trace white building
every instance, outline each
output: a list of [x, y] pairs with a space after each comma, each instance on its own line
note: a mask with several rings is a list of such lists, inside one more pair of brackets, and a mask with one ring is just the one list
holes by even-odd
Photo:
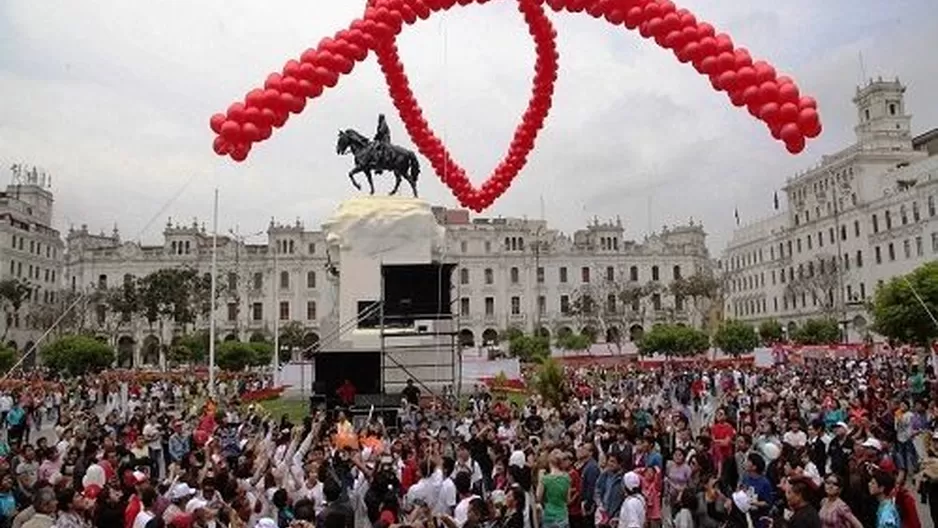
[[788, 209], [736, 230], [720, 261], [727, 290], [724, 309], [726, 317], [755, 323], [774, 318], [790, 330], [806, 318], [827, 316], [838, 319], [852, 341], [867, 338], [870, 319], [863, 302], [871, 298], [877, 285], [938, 256], [938, 155], [938, 129], [913, 137], [910, 117], [904, 102], [905, 87], [897, 80], [879, 79], [857, 89], [853, 100], [857, 109], [856, 142], [835, 154], [823, 156], [818, 165], [787, 180], [785, 187]]
[[[636, 337], [653, 323], [666, 321], [697, 325], [703, 316], [682, 299], [673, 297], [667, 288], [674, 278], [712, 272], [703, 227], [692, 224], [665, 229], [638, 242], [624, 239], [621, 222], [594, 223], [570, 236], [549, 228], [544, 221], [502, 218], [470, 218], [467, 211], [435, 208], [436, 219], [445, 229], [444, 261], [456, 264], [452, 294], [461, 344], [477, 346], [495, 341], [510, 326], [555, 336], [560, 332], [584, 332], [594, 334], [598, 340], [620, 341]], [[305, 328], [309, 342], [325, 341], [346, 324], [336, 311], [337, 281], [328, 281], [328, 266], [337, 263], [341, 275], [342, 263], [328, 253], [323, 231], [306, 229], [299, 221], [287, 226], [270, 221], [264, 244], [248, 244], [232, 235], [219, 237], [218, 276], [226, 289], [217, 314], [219, 338], [248, 340], [255, 333], [271, 336], [275, 316], [281, 325], [294, 320]], [[149, 246], [121, 240], [116, 231], [111, 235], [92, 235], [86, 227], [68, 232], [68, 249], [62, 275], [66, 290], [85, 292], [122, 284], [127, 276], [142, 277], [161, 268], [189, 266], [207, 274], [211, 261], [211, 236], [195, 220], [188, 226], [167, 223], [161, 242]], [[152, 328], [145, 320], [121, 321], [93, 306], [92, 324], [114, 339], [123, 365], [159, 364], [159, 343], [168, 343], [181, 329], [168, 327]], [[658, 284], [659, 288], [628, 307], [613, 292], [624, 285], [643, 286]], [[594, 299], [596, 317], [579, 312], [584, 294]]]
[[14, 280], [30, 288], [21, 306], [15, 307], [12, 301], [5, 296], [1, 299], [3, 315], [0, 319], [0, 332], [6, 344], [15, 349], [27, 350], [32, 347], [37, 334], [32, 328], [46, 322], [39, 317], [41, 307], [59, 302], [64, 245], [60, 235], [52, 226], [53, 196], [49, 189], [50, 183], [46, 174], [33, 167], [15, 165], [12, 169], [13, 181], [0, 196], [0, 280], [10, 285]]

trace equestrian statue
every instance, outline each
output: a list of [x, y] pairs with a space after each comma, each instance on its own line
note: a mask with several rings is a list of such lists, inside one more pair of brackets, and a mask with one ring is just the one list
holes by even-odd
[[343, 155], [350, 151], [354, 157], [355, 166], [349, 171], [348, 176], [356, 189], [361, 190], [361, 186], [355, 178], [355, 174], [363, 173], [367, 179], [371, 195], [375, 194], [371, 173], [383, 174], [386, 170], [392, 172], [396, 178], [395, 184], [389, 195], [394, 195], [398, 192], [402, 179], [407, 181], [412, 189], [414, 197], [418, 197], [416, 185], [420, 169], [416, 155], [411, 151], [391, 143], [389, 129], [383, 114], [378, 117], [377, 131], [373, 140], [369, 139], [354, 129], [340, 130], [338, 134], [337, 149], [337, 154]]

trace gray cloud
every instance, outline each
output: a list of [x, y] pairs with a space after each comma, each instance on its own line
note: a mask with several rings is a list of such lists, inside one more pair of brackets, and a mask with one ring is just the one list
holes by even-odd
[[[247, 0], [164, 1], [155, 6], [117, 0], [7, 0], [0, 7], [0, 163], [24, 161], [43, 165], [55, 174], [60, 228], [70, 223], [106, 228], [118, 221], [126, 237], [134, 235], [186, 183], [188, 188], [166, 213], [178, 218], [209, 217], [213, 186], [222, 188], [222, 226], [239, 225], [243, 232], [264, 229], [271, 215], [316, 226], [341, 199], [353, 195], [345, 177], [349, 161], [334, 156], [335, 129], [343, 127], [373, 128], [376, 112], [394, 113], [373, 57], [252, 152], [248, 162], [237, 166], [212, 154], [207, 120], [319, 39], [341, 28], [362, 11], [358, 2], [251, 2]], [[692, 216], [704, 222], [716, 253], [732, 231], [735, 206], [745, 221], [768, 214], [774, 189], [797, 170], [851, 141], [854, 113], [849, 99], [860, 76], [858, 55], [862, 51], [868, 74], [898, 75], [909, 85], [908, 100], [917, 132], [938, 124], [938, 110], [929, 99], [938, 87], [938, 66], [926, 52], [938, 45], [938, 4], [930, 0], [755, 1], [729, 4], [691, 0], [686, 6], [795, 78], [820, 100], [826, 133], [800, 157], [790, 157], [746, 111], [732, 108], [724, 95], [713, 92], [706, 79], [638, 35], [580, 15], [549, 14], [559, 31], [560, 69], [553, 109], [529, 165], [489, 214], [539, 216], [542, 195], [549, 221], [566, 230], [576, 229], [589, 217], [623, 216], [633, 236]], [[502, 157], [528, 97], [534, 59], [532, 45], [513, 1], [502, 0], [445, 14], [409, 29], [400, 39], [401, 52], [431, 125], [445, 136], [456, 156], [479, 182]], [[425, 165], [423, 192], [429, 200], [453, 207], [455, 201]], [[396, 118], [391, 119], [394, 140], [411, 145]], [[156, 240], [165, 215], [141, 237]]]

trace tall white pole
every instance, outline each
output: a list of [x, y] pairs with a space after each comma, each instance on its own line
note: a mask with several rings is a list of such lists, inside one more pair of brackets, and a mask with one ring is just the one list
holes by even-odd
[[212, 248], [211, 275], [211, 304], [209, 334], [209, 395], [215, 397], [215, 364], [216, 322], [216, 303], [217, 281], [217, 243], [218, 221], [218, 189], [216, 188], [214, 194], [213, 219]]
[[278, 265], [279, 243], [274, 244], [274, 278], [272, 286], [273, 296], [274, 339], [273, 348], [273, 380], [274, 386], [279, 386], [279, 316], [279, 305], [278, 301], [279, 275]]

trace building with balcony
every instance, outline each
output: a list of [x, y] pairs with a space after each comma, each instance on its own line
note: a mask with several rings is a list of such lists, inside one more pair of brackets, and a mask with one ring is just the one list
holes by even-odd
[[726, 287], [725, 316], [755, 323], [776, 318], [790, 331], [807, 318], [832, 317], [840, 322], [845, 338], [854, 341], [870, 338], [870, 316], [864, 307], [879, 284], [938, 257], [938, 128], [919, 135], [912, 135], [911, 116], [905, 105], [905, 87], [899, 80], [877, 79], [857, 88], [853, 100], [857, 110], [856, 142], [835, 153], [823, 156], [817, 165], [788, 179], [783, 187], [788, 209], [736, 229], [719, 263]]

